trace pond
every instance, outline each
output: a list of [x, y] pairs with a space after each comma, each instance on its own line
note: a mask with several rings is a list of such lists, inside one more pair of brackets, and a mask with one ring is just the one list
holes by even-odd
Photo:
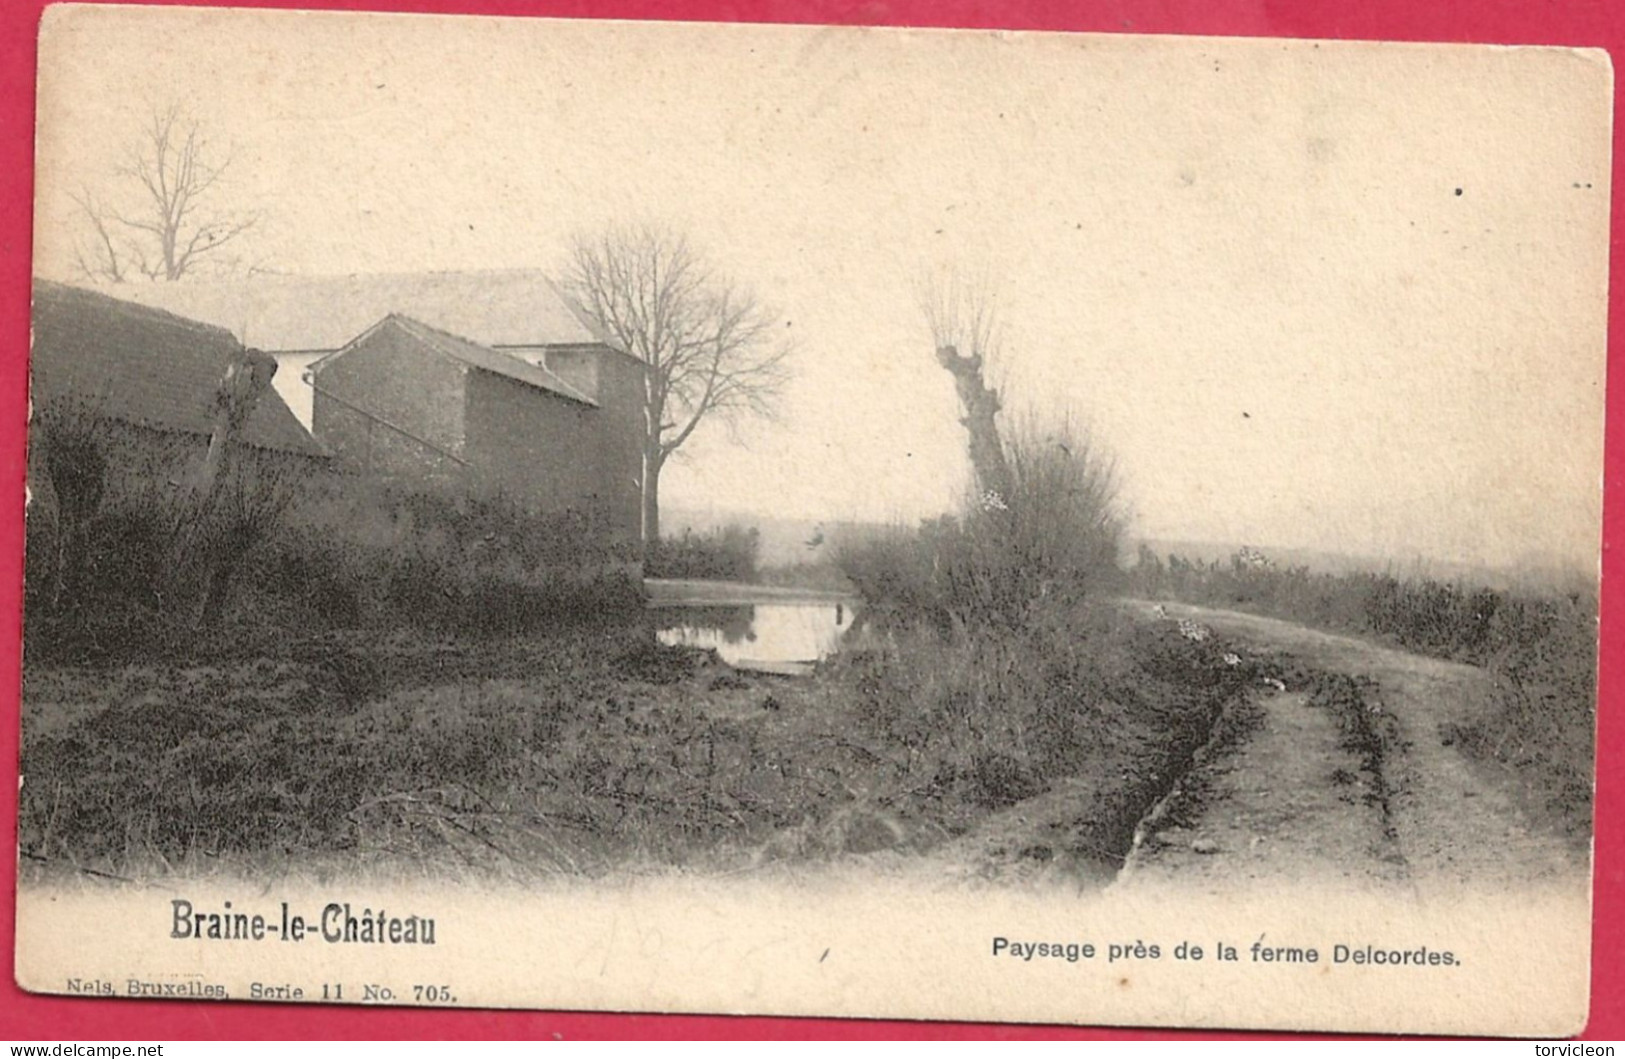
[[834, 652], [855, 618], [851, 602], [820, 600], [733, 604], [701, 603], [653, 606], [649, 612], [658, 639], [662, 644], [714, 649], [725, 662], [737, 668], [794, 675], [808, 674], [816, 663]]

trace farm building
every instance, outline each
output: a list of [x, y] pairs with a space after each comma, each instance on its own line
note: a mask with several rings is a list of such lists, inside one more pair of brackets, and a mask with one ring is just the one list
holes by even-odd
[[312, 433], [346, 470], [394, 479], [455, 481], [477, 489], [498, 490], [535, 510], [573, 510], [592, 515], [615, 533], [635, 538], [639, 530], [644, 364], [597, 336], [544, 274], [532, 269], [314, 277], [268, 276], [226, 283], [189, 282], [143, 286], [135, 296], [186, 316], [236, 330], [249, 343], [274, 355], [281, 366], [273, 383]]
[[[166, 452], [173, 461], [201, 455], [214, 428], [216, 394], [229, 365], [243, 361], [245, 349], [229, 331], [92, 291], [36, 279], [33, 289], [31, 401], [37, 415], [73, 414], [98, 420], [103, 430], [118, 430], [148, 453]], [[243, 424], [237, 440], [256, 451], [314, 460], [326, 459], [327, 453], [302, 426], [276, 391], [266, 390]]]

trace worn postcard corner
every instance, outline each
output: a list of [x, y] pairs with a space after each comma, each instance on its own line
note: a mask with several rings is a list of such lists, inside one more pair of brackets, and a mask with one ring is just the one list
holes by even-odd
[[478, 18], [64, 5], [46, 11], [40, 35], [16, 969], [26, 990], [111, 997], [740, 1013], [1546, 1037], [1577, 1033], [1587, 1016], [1612, 79], [1604, 53], [1561, 49]]

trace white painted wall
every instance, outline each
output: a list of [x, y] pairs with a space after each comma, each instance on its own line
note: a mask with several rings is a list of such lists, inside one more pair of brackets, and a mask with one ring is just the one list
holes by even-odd
[[312, 430], [313, 414], [313, 388], [303, 379], [308, 366], [327, 354], [322, 352], [274, 353], [278, 368], [273, 380], [273, 387], [307, 430]]

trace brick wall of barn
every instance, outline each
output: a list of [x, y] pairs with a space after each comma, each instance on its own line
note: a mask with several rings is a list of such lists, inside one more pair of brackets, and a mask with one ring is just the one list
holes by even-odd
[[328, 447], [341, 467], [361, 473], [408, 480], [456, 479], [465, 471], [457, 460], [465, 441], [465, 365], [427, 349], [413, 337], [387, 323], [359, 339], [347, 351], [313, 368], [312, 426], [315, 437]]
[[603, 350], [599, 353], [597, 399], [600, 403], [598, 466], [608, 516], [617, 530], [634, 539], [640, 534], [644, 382], [645, 369], [641, 361], [615, 351]]
[[509, 351], [532, 363], [543, 363], [553, 373], [597, 402], [600, 407], [595, 415], [597, 491], [607, 523], [620, 535], [635, 540], [640, 534], [644, 384], [645, 368], [641, 361], [598, 344], [515, 348]]
[[465, 456], [482, 485], [505, 493], [519, 503], [534, 510], [553, 511], [573, 510], [595, 518], [602, 516], [604, 491], [595, 458], [600, 410], [491, 372], [475, 370], [468, 372]]

